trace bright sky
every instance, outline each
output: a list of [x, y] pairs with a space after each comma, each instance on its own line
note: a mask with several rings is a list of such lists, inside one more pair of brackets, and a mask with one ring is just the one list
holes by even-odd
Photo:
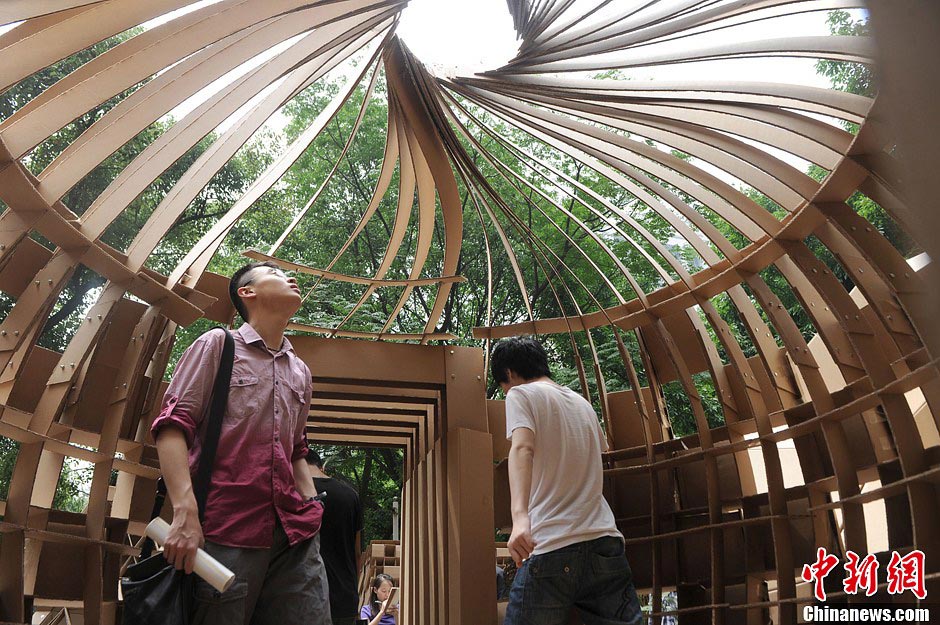
[[447, 70], [455, 68], [464, 75], [496, 68], [503, 65], [515, 55], [519, 45], [505, 0], [411, 0], [402, 15], [398, 33], [415, 55], [435, 70], [442, 69]]

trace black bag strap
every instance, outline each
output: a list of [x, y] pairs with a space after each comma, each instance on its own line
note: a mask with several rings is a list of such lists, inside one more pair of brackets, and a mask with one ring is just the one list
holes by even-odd
[[[226, 328], [217, 327], [225, 333], [223, 348], [216, 377], [213, 387], [203, 448], [200, 454], [199, 463], [193, 485], [200, 521], [204, 521], [205, 506], [224, 415], [229, 393], [234, 357], [234, 338]], [[162, 476], [157, 483], [157, 489], [150, 519], [156, 518], [161, 512], [167, 493], [165, 482]], [[154, 544], [151, 538], [147, 538], [141, 546], [141, 560], [151, 556]]]
[[218, 371], [215, 380], [209, 412], [209, 418], [202, 449], [200, 453], [197, 471], [193, 484], [194, 492], [198, 508], [200, 522], [204, 521], [206, 502], [223, 420], [229, 394], [234, 357], [234, 340], [230, 332], [224, 328], [220, 328], [225, 334], [225, 338]]

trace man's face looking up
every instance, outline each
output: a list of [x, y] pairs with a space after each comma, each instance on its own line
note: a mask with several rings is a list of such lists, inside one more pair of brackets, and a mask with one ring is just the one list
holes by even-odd
[[280, 269], [272, 267], [260, 266], [250, 271], [247, 275], [247, 279], [238, 290], [239, 294], [249, 307], [255, 307], [261, 306], [284, 310], [289, 309], [291, 315], [299, 309], [301, 302], [300, 290], [295, 278], [288, 275]]

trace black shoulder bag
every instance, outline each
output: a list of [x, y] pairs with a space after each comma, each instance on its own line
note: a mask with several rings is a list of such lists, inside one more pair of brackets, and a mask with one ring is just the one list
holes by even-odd
[[[123, 624], [128, 625], [189, 625], [192, 608], [192, 593], [193, 576], [177, 570], [164, 559], [162, 552], [151, 556], [155, 544], [148, 536], [142, 545], [140, 562], [128, 567], [121, 581], [123, 600]], [[227, 403], [234, 357], [234, 338], [225, 328], [219, 328], [225, 332], [225, 340], [212, 394], [205, 437], [193, 485], [200, 521], [204, 521], [206, 501], [224, 414]], [[158, 517], [166, 495], [166, 486], [160, 477], [151, 519]]]

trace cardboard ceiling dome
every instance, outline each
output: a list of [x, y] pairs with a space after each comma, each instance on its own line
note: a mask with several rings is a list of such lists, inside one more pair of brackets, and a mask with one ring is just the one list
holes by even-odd
[[[270, 247], [245, 251], [321, 281], [358, 285], [360, 299], [338, 324], [293, 323], [305, 346], [323, 346], [311, 336], [376, 339], [374, 354], [445, 348], [432, 342], [488, 340], [519, 334], [568, 337], [580, 387], [600, 407], [612, 451], [605, 458], [609, 497], [625, 535], [638, 584], [662, 611], [661, 591], [675, 589], [687, 618], [759, 623], [769, 609], [780, 622], [794, 622], [796, 606], [806, 601], [797, 577], [818, 546], [861, 554], [899, 547], [928, 553], [928, 590], [940, 575], [937, 490], [940, 382], [937, 369], [936, 276], [927, 254], [909, 260], [847, 202], [861, 195], [878, 204], [924, 251], [937, 251], [936, 203], [928, 199], [934, 77], [919, 59], [936, 58], [937, 5], [893, 12], [889, 3], [857, 0], [507, 0], [521, 47], [507, 66], [472, 76], [437, 75], [421, 63], [394, 34], [406, 0], [8, 0], [0, 3], [0, 89], [8, 91], [44, 68], [173, 11], [172, 17], [136, 31], [28, 100], [0, 121], [0, 289], [8, 305], [0, 324], [0, 435], [20, 444], [0, 531], [0, 621], [26, 622], [31, 605], [82, 605], [87, 623], [116, 618], [116, 572], [135, 549], [159, 473], [148, 432], [177, 329], [204, 318], [228, 323], [227, 280], [206, 269], [233, 227], [327, 129], [358, 88], [367, 92], [336, 165]], [[453, 403], [464, 392], [483, 420], [463, 422], [484, 444], [482, 513], [492, 460], [502, 460], [501, 402], [485, 401], [483, 355], [471, 360], [476, 383], [454, 387], [457, 374], [416, 380], [416, 397], [436, 383], [434, 426], [410, 440], [404, 537], [433, 536], [477, 566], [446, 494], [475, 474], [456, 470], [473, 442], [455, 433]], [[165, 276], [146, 266], [176, 221], [217, 172], [287, 103], [336, 68], [359, 59], [350, 79]], [[371, 200], [326, 267], [277, 256], [332, 180], [385, 77], [387, 138]], [[496, 609], [473, 621], [461, 563], [428, 576], [437, 555], [416, 549], [403, 557], [404, 616], [411, 623], [491, 623]], [[806, 85], [735, 79], [738, 58], [801, 57], [883, 68], [881, 95], [874, 98]], [[113, 180], [79, 215], [62, 201], [74, 186], [128, 142], [210, 84], [280, 43], [280, 50], [201, 99], [113, 176]], [[782, 31], [777, 39], [735, 40], [736, 26], [810, 11], [869, 8], [876, 36], [804, 36]], [[440, 323], [460, 275], [462, 245], [485, 248], [487, 313], [472, 335], [456, 336]], [[61, 354], [36, 345], [64, 287], [82, 265], [105, 280]], [[126, 249], [114, 249], [103, 240], [123, 210], [208, 134], [213, 140], [165, 195]], [[337, 270], [397, 181], [397, 201], [387, 247], [370, 275]], [[94, 463], [88, 510], [80, 516], [50, 510], [64, 456]], [[29, 155], [74, 120], [110, 101], [113, 105], [34, 174]], [[351, 329], [348, 320], [380, 289], [399, 289], [391, 315], [372, 329]], [[687, 398], [697, 434], [675, 439], [662, 389], [675, 384]], [[489, 316], [494, 299], [517, 288], [524, 308], [514, 322], [498, 325]], [[419, 289], [428, 303], [423, 328], [402, 331], [397, 322], [405, 303]], [[719, 401], [723, 424], [708, 421], [696, 380], [706, 376]], [[703, 78], [632, 79], [672, 68], [727, 67]], [[620, 353], [624, 388], [607, 387], [599, 353]], [[575, 272], [541, 233], [551, 233], [583, 258]], [[537, 283], [559, 313], [541, 318], [532, 303]], [[374, 441], [353, 429], [336, 429], [334, 441]], [[785, 307], [771, 271], [799, 304]], [[589, 185], [562, 164], [591, 173], [601, 185]], [[656, 231], [625, 205], [656, 215]], [[77, 558], [68, 569], [55, 559], [58, 547]], [[466, 240], [465, 225], [473, 219], [483, 237]], [[816, 336], [806, 337], [794, 317], [810, 320]], [[736, 312], [732, 321], [715, 306], [720, 299]], [[501, 525], [498, 479], [494, 526]]]

